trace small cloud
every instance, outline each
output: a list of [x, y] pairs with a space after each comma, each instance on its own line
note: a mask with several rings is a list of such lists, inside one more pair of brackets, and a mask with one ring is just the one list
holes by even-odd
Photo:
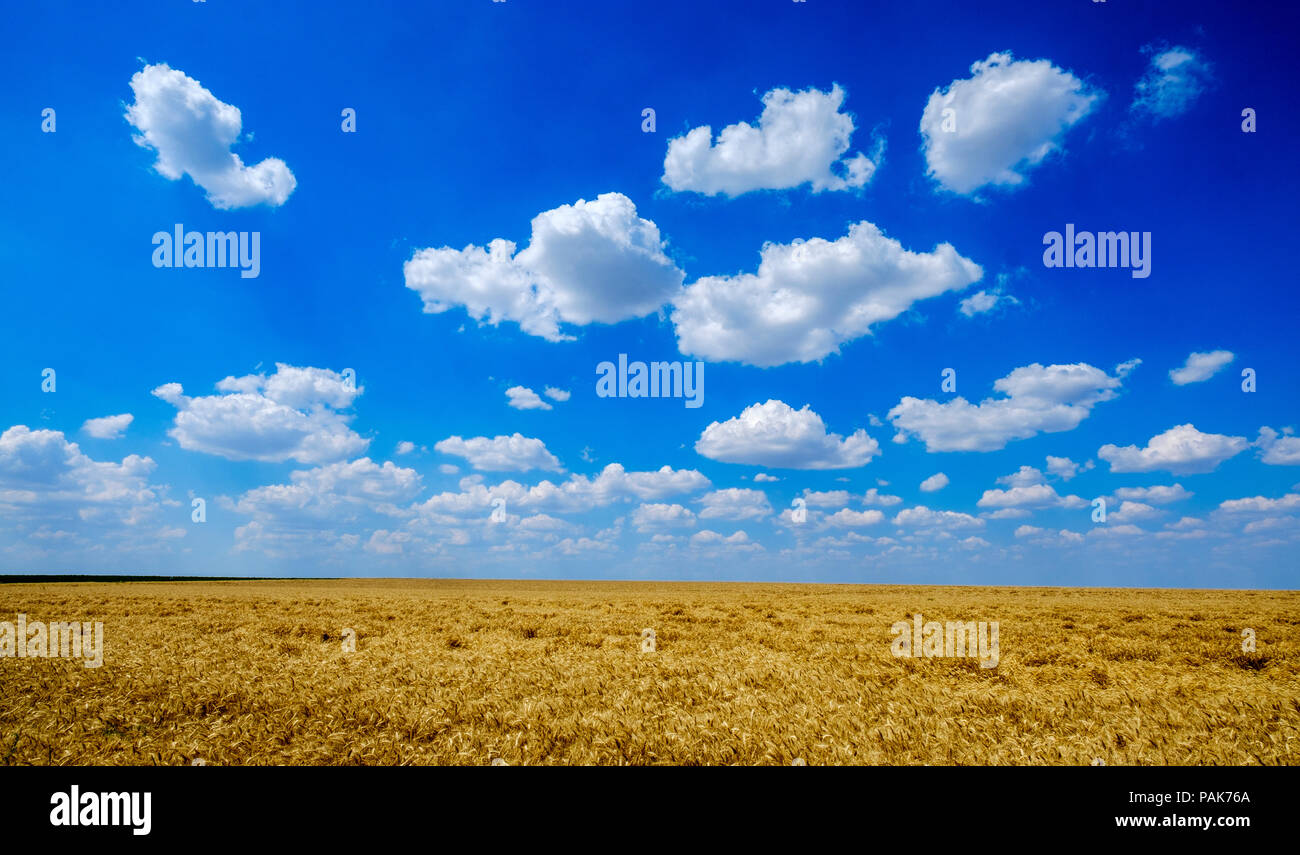
[[1235, 355], [1229, 350], [1217, 350], [1210, 352], [1194, 352], [1190, 354], [1182, 367], [1170, 371], [1169, 375], [1173, 383], [1180, 386], [1207, 380], [1235, 359]]
[[538, 394], [529, 388], [521, 386], [515, 386], [505, 390], [508, 398], [508, 406], [521, 410], [530, 410], [534, 409], [551, 410], [551, 405], [542, 400]]
[[1146, 45], [1142, 51], [1152, 56], [1147, 71], [1135, 86], [1135, 96], [1130, 108], [1130, 112], [1149, 116], [1158, 121], [1178, 116], [1186, 112], [1213, 81], [1212, 68], [1194, 49], [1178, 46], [1158, 50], [1154, 45]]
[[133, 414], [121, 414], [117, 415], [89, 419], [82, 425], [82, 431], [92, 437], [99, 439], [116, 439], [121, 437], [133, 421]]
[[948, 476], [941, 472], [923, 480], [918, 488], [923, 492], [935, 492], [940, 490], [947, 486], [950, 482]]
[[564, 402], [569, 400], [572, 392], [554, 387], [548, 386], [544, 390], [544, 394], [548, 397], [558, 402]]

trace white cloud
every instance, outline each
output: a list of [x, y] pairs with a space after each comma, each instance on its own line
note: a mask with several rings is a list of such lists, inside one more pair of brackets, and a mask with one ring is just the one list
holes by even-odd
[[922, 481], [918, 488], [923, 492], [934, 492], [942, 489], [950, 483], [949, 478], [944, 473], [940, 472]]
[[89, 419], [85, 421], [82, 427], [82, 431], [93, 438], [102, 439], [117, 439], [121, 437], [133, 421], [133, 415], [129, 413]]
[[756, 483], [777, 482], [781, 480], [780, 478], [761, 472], [755, 474], [753, 479]]
[[835, 507], [844, 507], [850, 500], [850, 493], [845, 490], [838, 490], [821, 492], [804, 489], [802, 496], [807, 506], [824, 508]]
[[400, 441], [396, 447], [395, 452], [398, 456], [409, 454], [415, 451], [416, 447], [414, 443], [409, 441]]
[[[252, 517], [251, 523], [237, 530], [236, 548], [244, 550], [257, 548], [276, 554], [292, 549], [294, 543], [303, 543], [303, 532], [315, 529], [325, 533], [321, 523], [328, 523], [330, 528], [354, 526], [368, 513], [398, 517], [406, 513], [398, 507], [411, 502], [423, 489], [422, 479], [414, 470], [397, 466], [390, 461], [379, 464], [365, 457], [349, 462], [339, 462], [306, 470], [292, 471], [289, 484], [272, 484], [248, 490], [227, 506], [237, 513]], [[395, 539], [383, 533], [376, 542], [392, 545], [407, 542], [410, 536]], [[399, 552], [397, 548], [384, 548], [380, 552]], [[328, 531], [327, 537], [338, 538], [338, 532]]]
[[1175, 484], [1171, 486], [1164, 485], [1141, 488], [1119, 488], [1114, 491], [1114, 495], [1121, 500], [1132, 500], [1158, 504], [1166, 504], [1190, 498], [1194, 494], [1184, 489], [1181, 484]]
[[1094, 466], [1093, 461], [1089, 460], [1082, 464], [1078, 464], [1067, 458], [1048, 455], [1046, 459], [1048, 473], [1067, 481], [1076, 476], [1079, 472], [1091, 470]]
[[887, 415], [899, 432], [896, 441], [913, 435], [926, 443], [927, 451], [989, 451], [1001, 449], [1011, 440], [1029, 438], [1041, 432], [1054, 433], [1073, 429], [1088, 416], [1094, 404], [1114, 398], [1121, 381], [1088, 364], [1042, 366], [1035, 363], [1017, 369], [994, 383], [994, 389], [1007, 397], [986, 399], [974, 406], [961, 397], [942, 402], [905, 396]]
[[1145, 503], [1129, 501], [1123, 501], [1120, 507], [1109, 514], [1107, 522], [1120, 522], [1125, 523], [1139, 521], [1159, 516], [1162, 512]]
[[1000, 303], [1006, 305], [1018, 305], [1020, 301], [1013, 296], [1001, 293], [997, 288], [992, 290], [980, 290], [959, 302], [959, 311], [968, 318], [978, 314], [986, 313], [992, 310]]
[[961, 512], [931, 510], [922, 504], [899, 512], [893, 519], [894, 525], [923, 529], [952, 529], [983, 528], [986, 521]]
[[1046, 60], [1015, 61], [1010, 53], [995, 53], [971, 66], [972, 78], [954, 80], [945, 91], [936, 89], [927, 102], [920, 124], [928, 175], [949, 191], [968, 196], [986, 185], [1014, 188], [1024, 182], [1026, 174], [1054, 152], [1061, 150], [1066, 132], [1086, 116], [1104, 95], [1089, 89], [1082, 81]]
[[692, 191], [708, 195], [726, 194], [733, 197], [755, 190], [781, 190], [809, 183], [813, 192], [845, 190], [865, 186], [871, 179], [880, 161], [859, 153], [845, 159], [855, 127], [852, 116], [840, 111], [846, 94], [837, 84], [827, 93], [812, 88], [795, 93], [782, 87], [768, 91], [762, 98], [764, 106], [756, 127], [744, 121], [724, 127], [714, 144], [711, 126], [699, 126], [669, 141], [662, 181], [675, 191]]
[[535, 409], [548, 410], [552, 409], [551, 405], [542, 400], [536, 392], [526, 387], [520, 386], [514, 386], [505, 391], [508, 398], [508, 406], [516, 409], [525, 410]]
[[764, 368], [790, 362], [814, 362], [839, 351], [842, 344], [872, 333], [872, 325], [896, 318], [920, 300], [964, 288], [983, 277], [981, 266], [962, 256], [947, 242], [928, 253], [908, 251], [870, 222], [864, 221], [851, 225], [847, 235], [833, 241], [817, 238], [786, 244], [767, 243], [762, 248], [757, 273], [702, 277], [677, 296], [672, 315], [681, 352], [716, 361], [740, 361]]
[[558, 402], [565, 402], [569, 400], [572, 392], [554, 387], [546, 386], [543, 393], [548, 397]]
[[761, 519], [772, 514], [773, 509], [765, 493], [760, 490], [737, 488], [728, 488], [709, 492], [698, 500], [704, 505], [699, 514], [700, 519], [715, 519], [734, 520]]
[[1229, 513], [1273, 513], [1300, 510], [1300, 493], [1291, 493], [1277, 499], [1272, 499], [1261, 496], [1225, 501], [1220, 504], [1219, 509]]
[[1046, 483], [1046, 478], [1040, 470], [1023, 464], [1015, 473], [997, 478], [996, 483], [1010, 487], [1027, 487]]
[[995, 489], [985, 491], [976, 506], [983, 508], [1024, 508], [1047, 507], [1080, 508], [1088, 505], [1087, 501], [1077, 496], [1060, 496], [1052, 486], [1041, 484], [1014, 486], [1007, 490]]
[[710, 530], [703, 530], [690, 537], [690, 546], [697, 548], [718, 548], [726, 550], [743, 551], [758, 551], [762, 548], [759, 544], [751, 543], [747, 534], [742, 530], [736, 532], [729, 536], [724, 536], [717, 532]]
[[534, 469], [562, 471], [559, 460], [547, 450], [541, 439], [525, 437], [517, 432], [509, 436], [463, 438], [459, 436], [449, 437], [435, 444], [435, 451], [465, 458], [473, 468], [484, 471], [512, 471], [525, 472]]
[[433, 496], [418, 507], [425, 514], [478, 514], [490, 508], [494, 499], [503, 497], [510, 508], [543, 509], [565, 512], [580, 512], [622, 501], [633, 500], [653, 502], [675, 495], [697, 492], [711, 486], [710, 480], [695, 470], [674, 470], [665, 465], [656, 471], [627, 472], [621, 464], [610, 463], [595, 479], [576, 474], [558, 485], [545, 479], [530, 488], [511, 479], [490, 487], [482, 485], [480, 475], [461, 480], [459, 492], [446, 492]]
[[1172, 118], [1186, 112], [1211, 82], [1212, 72], [1210, 65], [1195, 50], [1177, 46], [1159, 51], [1149, 44], [1142, 51], [1151, 55], [1149, 67], [1143, 77], [1136, 83], [1134, 99], [1130, 107], [1132, 112], [1151, 116], [1157, 120]]
[[639, 505], [632, 513], [632, 524], [642, 533], [662, 530], [666, 528], [694, 526], [696, 521], [695, 514], [687, 508], [679, 504], [652, 503]]
[[873, 487], [868, 490], [862, 498], [863, 504], [870, 506], [890, 507], [902, 503], [902, 498], [898, 496], [879, 493], [878, 488]]
[[515, 243], [497, 238], [485, 248], [471, 244], [461, 251], [449, 247], [419, 249], [404, 266], [406, 286], [420, 294], [426, 313], [437, 314], [458, 306], [478, 321], [494, 325], [507, 321], [517, 322], [524, 332], [553, 341], [573, 338], [561, 332], [561, 324], [613, 323], [655, 312], [678, 292], [685, 276], [664, 252], [666, 246], [655, 223], [637, 216], [635, 204], [621, 193], [603, 193], [593, 201], [582, 200], [544, 212], [533, 218], [530, 245], [517, 253]]
[[1141, 358], [1135, 358], [1119, 364], [1114, 369], [1116, 376], [1122, 379], [1128, 377], [1126, 376], [1142, 364]]
[[1266, 464], [1273, 465], [1300, 465], [1300, 438], [1291, 434], [1290, 429], [1285, 429], [1285, 435], [1281, 435], [1270, 427], [1265, 426], [1260, 429], [1259, 436], [1254, 444], [1260, 451], [1260, 460]]
[[127, 525], [136, 524], [159, 508], [158, 492], [147, 481], [155, 466], [153, 459], [131, 454], [118, 463], [95, 461], [83, 453], [76, 443], [67, 441], [62, 432], [15, 425], [0, 433], [0, 513], [7, 517], [35, 515], [43, 522], [57, 516], [90, 522], [102, 516]]
[[823, 419], [806, 405], [798, 412], [780, 400], [769, 400], [765, 403], [748, 406], [740, 415], [725, 422], [711, 422], [694, 446], [697, 453], [717, 461], [782, 468], [819, 470], [863, 467], [879, 452], [879, 444], [861, 429], [846, 438], [838, 434], [828, 433]]
[[192, 398], [184, 395], [180, 383], [167, 383], [153, 390], [152, 394], [178, 408], [174, 423], [168, 433], [182, 448], [232, 459], [280, 462], [290, 460], [310, 464], [334, 461], [364, 452], [369, 442], [347, 427], [351, 417], [337, 411], [347, 408], [364, 391], [342, 375], [326, 369], [308, 367], [300, 368], [277, 362], [277, 372], [269, 377], [260, 374], [226, 378], [215, 385], [223, 394]]
[[1098, 452], [1098, 457], [1110, 463], [1111, 472], [1145, 472], [1162, 470], [1177, 474], [1205, 473], [1214, 470], [1219, 464], [1246, 449], [1249, 444], [1245, 438], [1200, 432], [1191, 423], [1177, 426], [1151, 438], [1147, 446], [1140, 449], [1134, 445], [1121, 447], [1111, 444], [1103, 445]]
[[1217, 350], [1210, 352], [1194, 352], [1190, 354], [1182, 367], [1170, 371], [1169, 376], [1175, 385], [1184, 385], [1204, 381], [1208, 379], [1234, 360], [1235, 356], [1230, 350]]
[[285, 163], [277, 158], [267, 158], [253, 166], [246, 166], [230, 148], [238, 141], [242, 128], [241, 112], [237, 107], [222, 102], [196, 80], [164, 64], [148, 65], [132, 76], [130, 83], [136, 101], [127, 108], [126, 118], [139, 132], [134, 138], [137, 145], [157, 151], [156, 171], [170, 180], [179, 180], [185, 173], [204, 190], [209, 201], [218, 209], [238, 208], [262, 204], [282, 206], [296, 186], [296, 179]]
[[460, 471], [458, 466], [451, 464], [443, 463], [445, 464], [440, 464], [438, 468], [440, 473], [447, 475], [452, 475], [456, 474]]
[[826, 524], [837, 527], [854, 528], [878, 524], [885, 519], [883, 512], [875, 509], [858, 512], [845, 508], [833, 514], [829, 515], [825, 519]]

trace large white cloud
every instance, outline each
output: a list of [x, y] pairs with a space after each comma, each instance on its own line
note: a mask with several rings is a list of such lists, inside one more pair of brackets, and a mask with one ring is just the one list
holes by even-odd
[[764, 244], [757, 273], [704, 277], [693, 283], [676, 298], [672, 315], [681, 352], [716, 361], [738, 361], [765, 367], [791, 362], [814, 362], [838, 351], [842, 344], [870, 333], [873, 324], [892, 320], [923, 299], [962, 289], [982, 278], [982, 268], [944, 242], [928, 253], [908, 251], [870, 222], [863, 221], [851, 226], [847, 235], [830, 242], [819, 237], [787, 244]]
[[822, 418], [807, 405], [798, 411], [778, 399], [749, 406], [738, 416], [723, 422], [712, 422], [703, 432], [694, 447], [699, 454], [717, 461], [782, 468], [819, 470], [863, 467], [880, 452], [878, 442], [861, 429], [846, 437], [828, 432]]
[[1223, 350], [1217, 350], [1210, 352], [1194, 352], [1190, 354], [1182, 367], [1170, 371], [1169, 375], [1173, 383], [1177, 385], [1185, 385], [1207, 380], [1227, 365], [1232, 362], [1235, 356], [1231, 351]]
[[476, 469], [484, 471], [514, 471], [525, 472], [534, 469], [563, 471], [559, 461], [547, 448], [541, 439], [525, 437], [517, 432], [509, 436], [463, 438], [454, 435], [435, 444], [435, 449], [440, 452], [465, 458]]
[[449, 247], [419, 249], [404, 265], [406, 286], [420, 294], [426, 313], [439, 313], [462, 306], [473, 319], [495, 325], [507, 320], [518, 323], [523, 331], [555, 342], [572, 338], [561, 330], [561, 324], [613, 323], [655, 312], [678, 292], [685, 276], [665, 253], [666, 246], [655, 223], [638, 216], [633, 202], [621, 193], [604, 193], [592, 201], [581, 200], [539, 214], [533, 219], [530, 245], [516, 253], [515, 243], [497, 238], [484, 247], [470, 245], [461, 251]]
[[42, 429], [32, 430], [23, 425], [15, 425], [0, 433], [0, 506], [12, 509], [21, 507], [44, 508], [60, 505], [76, 508], [87, 505], [106, 506], [127, 513], [131, 507], [153, 504], [158, 497], [154, 489], [146, 482], [155, 465], [153, 459], [132, 454], [118, 463], [95, 461], [83, 453], [75, 442], [68, 442], [62, 432]]
[[837, 84], [828, 93], [811, 88], [797, 93], [783, 88], [772, 89], [762, 97], [764, 107], [756, 127], [744, 121], [724, 127], [714, 144], [711, 126], [700, 126], [669, 142], [662, 180], [674, 191], [692, 191], [708, 195], [725, 194], [734, 197], [753, 190], [793, 188], [808, 183], [813, 192], [843, 190], [865, 186], [871, 179], [879, 163], [860, 152], [845, 159], [855, 127], [852, 116], [840, 111], [846, 94]]
[[215, 386], [221, 395], [188, 398], [179, 383], [167, 383], [153, 390], [154, 395], [179, 409], [169, 435], [183, 448], [237, 460], [280, 462], [291, 460], [308, 464], [331, 462], [363, 452], [369, 443], [347, 426], [351, 417], [342, 413], [363, 391], [348, 377], [328, 369], [296, 367], [277, 362], [277, 372], [269, 377], [260, 374], [225, 378]]
[[1071, 430], [1087, 417], [1097, 403], [1114, 398], [1122, 381], [1086, 363], [1045, 366], [1034, 364], [1017, 368], [994, 383], [994, 389], [1005, 396], [972, 404], [960, 396], [944, 402], [905, 396], [887, 415], [898, 431], [897, 441], [913, 435], [926, 443], [927, 451], [989, 451], [1001, 449], [1011, 440], [1029, 438], [1041, 432], [1051, 433]]
[[1151, 56], [1149, 67], [1143, 77], [1136, 83], [1134, 98], [1130, 108], [1134, 113], [1148, 115], [1157, 120], [1171, 118], [1186, 112], [1210, 83], [1213, 76], [1210, 64], [1193, 49], [1177, 46], [1158, 50], [1148, 44], [1143, 50]]
[[1066, 132], [1088, 114], [1103, 96], [1066, 71], [1046, 60], [1016, 61], [1010, 53], [995, 53], [971, 66], [972, 78], [954, 80], [946, 90], [935, 89], [924, 110], [920, 126], [929, 175], [946, 189], [959, 194], [971, 194], [985, 186], [1014, 187], [1023, 183], [1027, 173], [1052, 153], [1061, 149]]
[[237, 107], [222, 102], [196, 80], [164, 64], [146, 65], [130, 79], [136, 102], [128, 106], [126, 118], [137, 130], [136, 143], [157, 152], [156, 170], [167, 179], [176, 180], [187, 174], [203, 190], [215, 208], [228, 209], [264, 204], [278, 206], [283, 204], [296, 187], [296, 179], [285, 163], [277, 158], [269, 158], [249, 167], [230, 148], [238, 141], [242, 128], [241, 112]]
[[1098, 457], [1110, 463], [1112, 472], [1145, 472], [1161, 470], [1177, 474], [1203, 473], [1212, 471], [1222, 462], [1245, 450], [1250, 444], [1245, 438], [1200, 432], [1190, 423], [1174, 427], [1151, 438], [1145, 449], [1132, 445], [1121, 447], [1111, 444], [1103, 445], [1098, 452]]

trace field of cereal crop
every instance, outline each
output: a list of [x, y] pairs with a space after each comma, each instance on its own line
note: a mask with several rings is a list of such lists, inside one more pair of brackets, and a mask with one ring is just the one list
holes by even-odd
[[[103, 666], [56, 658], [0, 658], [0, 755], [5, 765], [126, 764], [488, 764], [497, 757], [512, 765], [557, 764], [833, 764], [1296, 764], [1300, 758], [1300, 592], [978, 588], [769, 584], [403, 580], [0, 584], [0, 621], [103, 621]], [[927, 621], [997, 621], [1000, 629], [998, 665], [987, 669], [971, 658], [899, 658], [891, 651], [891, 626], [918, 613]], [[643, 653], [641, 632], [653, 628], [655, 651]], [[1254, 630], [1256, 651], [1242, 651], [1244, 629]]]

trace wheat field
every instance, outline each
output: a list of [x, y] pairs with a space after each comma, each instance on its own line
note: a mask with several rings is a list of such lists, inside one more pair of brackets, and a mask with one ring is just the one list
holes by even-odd
[[[69, 659], [0, 658], [0, 755], [5, 765], [246, 764], [778, 764], [1296, 764], [1300, 757], [1300, 595], [1295, 592], [979, 588], [773, 584], [413, 580], [0, 584], [0, 621], [103, 621], [103, 666], [94, 669]], [[969, 658], [896, 658], [891, 625], [920, 612], [926, 621], [998, 621], [1000, 662], [988, 669]], [[1257, 651], [1243, 651], [1242, 629], [1255, 631]], [[643, 652], [642, 629], [654, 630], [654, 652]]]

